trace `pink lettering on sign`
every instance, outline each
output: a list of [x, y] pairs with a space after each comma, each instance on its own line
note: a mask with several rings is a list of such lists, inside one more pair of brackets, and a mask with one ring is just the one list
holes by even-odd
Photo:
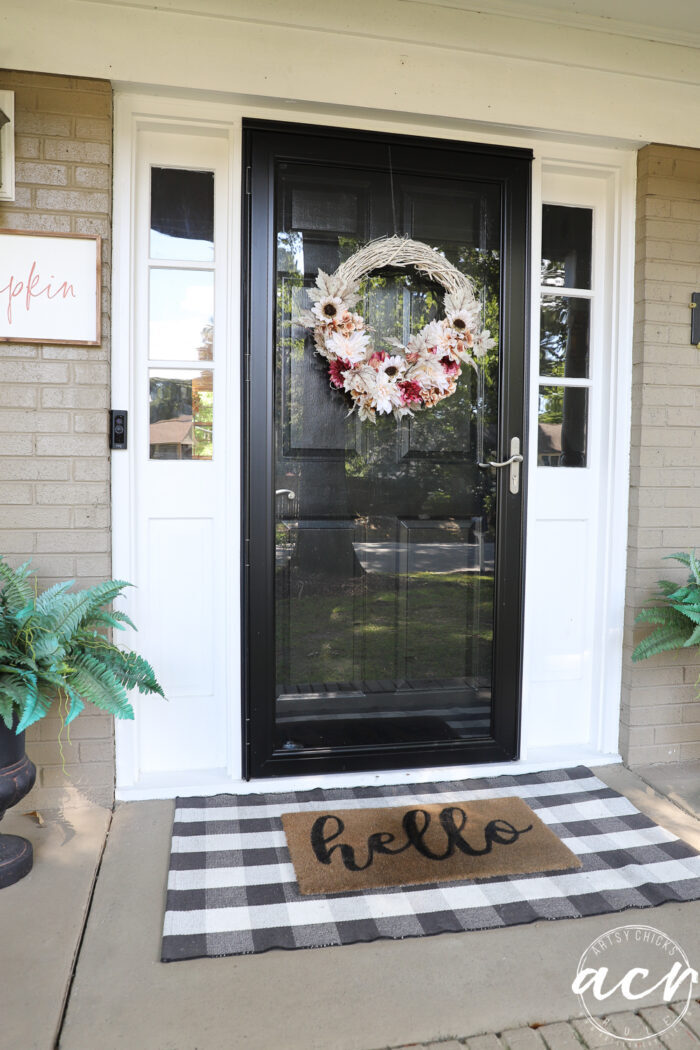
[[51, 284], [57, 280], [54, 274], [50, 275], [49, 281], [40, 287], [42, 279], [37, 269], [37, 264], [34, 260], [24, 281], [15, 275], [11, 275], [7, 284], [0, 289], [0, 297], [7, 296], [4, 304], [7, 318], [9, 324], [13, 324], [13, 308], [17, 299], [19, 300], [18, 306], [23, 303], [26, 312], [30, 314], [33, 301], [42, 297], [50, 301], [60, 297], [63, 301], [69, 297], [76, 298], [75, 287], [65, 279], [59, 284]]

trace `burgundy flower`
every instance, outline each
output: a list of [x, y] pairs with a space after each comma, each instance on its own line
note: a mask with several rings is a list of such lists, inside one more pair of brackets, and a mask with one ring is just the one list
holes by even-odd
[[344, 372], [351, 368], [350, 363], [339, 358], [330, 362], [329, 367], [330, 380], [332, 385], [337, 388], [343, 388], [344, 384]]
[[440, 362], [447, 375], [450, 376], [458, 375], [460, 372], [460, 365], [458, 361], [454, 361], [446, 356], [441, 358]]
[[411, 381], [402, 381], [398, 385], [402, 395], [403, 404], [408, 405], [422, 402], [422, 397], [421, 388], [417, 382]]

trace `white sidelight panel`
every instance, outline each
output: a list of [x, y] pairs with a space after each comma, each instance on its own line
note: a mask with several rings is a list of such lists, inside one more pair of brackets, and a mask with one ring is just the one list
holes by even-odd
[[[231, 364], [230, 337], [230, 129], [155, 124], [145, 121], [135, 127], [132, 181], [129, 356], [128, 381], [129, 449], [114, 455], [115, 476], [128, 465], [131, 520], [128, 569], [118, 569], [138, 584], [129, 605], [139, 629], [138, 644], [154, 664], [168, 699], [136, 698], [135, 725], [119, 728], [119, 780], [127, 783], [168, 774], [179, 776], [189, 770], [228, 770], [231, 763], [230, 728], [235, 717], [227, 687], [230, 669], [229, 617], [238, 551], [231, 549], [231, 524], [236, 504], [236, 476], [231, 477], [231, 415], [226, 406]], [[120, 341], [123, 366], [125, 331]]]
[[619, 583], [621, 551], [611, 565], [611, 542], [622, 508], [613, 482], [626, 458], [626, 448], [615, 447], [622, 410], [617, 386], [621, 347], [619, 338], [620, 280], [619, 204], [620, 172], [603, 164], [542, 163], [541, 206], [536, 216], [533, 250], [533, 295], [528, 532], [525, 617], [524, 757], [534, 749], [571, 745], [590, 751], [616, 752], [617, 738], [606, 708], [619, 706], [619, 661], [609, 651], [609, 641], [623, 610], [610, 608], [609, 600]]

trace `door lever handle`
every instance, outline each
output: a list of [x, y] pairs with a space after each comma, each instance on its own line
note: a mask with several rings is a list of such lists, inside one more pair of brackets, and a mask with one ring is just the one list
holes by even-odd
[[275, 496], [280, 495], [287, 495], [288, 500], [293, 500], [296, 498], [295, 493], [293, 490], [285, 488], [275, 490]]
[[501, 462], [490, 461], [483, 463], [478, 461], [477, 466], [483, 469], [488, 468], [502, 468], [516, 462], [522, 462], [524, 457], [520, 454], [510, 456], [510, 458]]
[[482, 469], [486, 469], [491, 468], [498, 469], [510, 466], [509, 489], [512, 494], [516, 494], [519, 492], [520, 472], [520, 463], [522, 463], [524, 458], [520, 451], [520, 439], [516, 437], [511, 439], [510, 448], [511, 454], [509, 458], [503, 461], [497, 461], [477, 462], [477, 466]]

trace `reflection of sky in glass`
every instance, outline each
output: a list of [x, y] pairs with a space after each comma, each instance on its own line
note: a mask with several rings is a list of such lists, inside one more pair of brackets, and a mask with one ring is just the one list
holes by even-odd
[[152, 269], [150, 276], [150, 332], [149, 357], [155, 360], [212, 360], [212, 331], [214, 287], [212, 272], [163, 269]]
[[209, 240], [202, 240], [176, 237], [151, 229], [150, 234], [150, 258], [177, 260], [198, 261], [208, 262], [213, 260], [213, 242]]

